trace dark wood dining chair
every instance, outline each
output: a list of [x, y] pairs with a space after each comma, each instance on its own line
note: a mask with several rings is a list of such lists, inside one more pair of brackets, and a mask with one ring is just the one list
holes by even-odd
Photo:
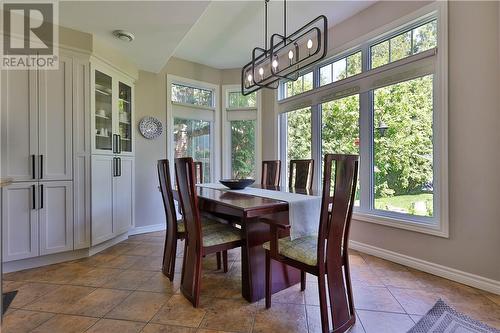
[[281, 167], [281, 161], [277, 160], [269, 160], [267, 161], [263, 161], [262, 164], [262, 168], [261, 185], [278, 186], [279, 186], [280, 181]]
[[[195, 307], [199, 306], [202, 267], [201, 263], [204, 256], [213, 253], [222, 252], [224, 260], [227, 263], [227, 250], [240, 247], [242, 242], [240, 230], [228, 224], [224, 224], [220, 223], [207, 225], [203, 224], [198, 206], [198, 199], [195, 184], [195, 171], [193, 159], [191, 157], [175, 159], [175, 170], [178, 187], [179, 200], [183, 210], [186, 236], [185, 245], [183, 266], [181, 278], [181, 291], [184, 295]], [[227, 265], [223, 268], [227, 272]]]
[[[164, 275], [168, 277], [170, 281], [173, 281], [175, 270], [175, 266], [177, 251], [177, 240], [181, 240], [185, 238], [185, 225], [182, 219], [178, 220], [175, 209], [171, 178], [170, 173], [169, 161], [166, 158], [161, 160], [158, 160], [157, 165], [159, 180], [166, 217], [166, 233], [162, 266], [162, 271]], [[222, 265], [227, 273], [227, 256], [225, 256], [222, 261], [221, 251], [216, 253], [217, 263], [217, 269], [221, 269]], [[207, 218], [202, 219], [203, 224], [208, 225], [218, 223]]]
[[[279, 239], [279, 229], [285, 229], [290, 227], [285, 225], [280, 225], [269, 220], [262, 221], [271, 225], [271, 241], [264, 244], [266, 251], [266, 309], [271, 307], [272, 278], [271, 265], [271, 259], [276, 260], [301, 270], [301, 290], [305, 290], [306, 285], [305, 272], [318, 276], [320, 309], [322, 328], [322, 333], [331, 332], [340, 333], [348, 330], [355, 322], [355, 315], [349, 266], [348, 247], [349, 232], [357, 182], [358, 164], [358, 155], [348, 155], [326, 154], [324, 160], [324, 176], [319, 230], [318, 235], [303, 237], [292, 240], [288, 237]], [[330, 310], [333, 327], [333, 332], [329, 327], [327, 296], [331, 305]], [[331, 215], [328, 209], [333, 194], [333, 209]]]
[[312, 189], [313, 182], [314, 168], [314, 159], [305, 159], [303, 160], [290, 160], [289, 179], [289, 187], [304, 189]]

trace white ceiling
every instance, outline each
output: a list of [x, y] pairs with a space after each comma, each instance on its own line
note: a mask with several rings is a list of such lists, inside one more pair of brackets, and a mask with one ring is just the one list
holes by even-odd
[[[161, 69], [172, 55], [178, 45], [203, 13], [208, 5], [209, 1], [60, 1], [59, 6], [59, 24], [71, 28], [93, 34], [121, 52], [137, 65], [140, 69], [157, 72]], [[124, 42], [112, 36], [112, 31], [118, 29], [130, 31], [135, 35], [135, 40], [130, 43]]]
[[[205, 12], [179, 45], [173, 56], [218, 68], [238, 68], [251, 61], [251, 51], [255, 46], [264, 47], [264, 1], [212, 1]], [[293, 32], [321, 14], [326, 15], [330, 27], [352, 16], [373, 4], [375, 1], [287, 1], [287, 27], [288, 33]], [[269, 37], [273, 33], [283, 33], [283, 0], [270, 0], [269, 5]]]
[[[60, 1], [60, 25], [93, 34], [121, 52], [136, 64], [141, 69], [158, 73], [172, 55], [177, 57], [217, 68], [238, 68], [248, 62], [252, 49], [257, 46], [263, 46], [264, 24], [264, 0], [222, 1], [213, 1]], [[330, 27], [340, 22], [373, 4], [374, 0], [366, 1], [349, 0], [345, 1], [293, 1], [287, 1], [288, 21], [288, 32], [293, 31], [321, 14], [328, 16]], [[269, 2], [269, 35], [276, 32], [283, 33], [283, 1], [273, 0]], [[118, 29], [131, 31], [136, 37], [132, 43], [127, 43], [117, 39], [112, 35], [112, 31]]]

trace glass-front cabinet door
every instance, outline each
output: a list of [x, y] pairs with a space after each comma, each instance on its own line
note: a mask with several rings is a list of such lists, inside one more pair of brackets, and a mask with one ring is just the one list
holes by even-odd
[[95, 149], [98, 150], [111, 152], [113, 148], [113, 106], [112, 81], [112, 77], [105, 74], [95, 69], [95, 110], [94, 117]]
[[118, 88], [118, 140], [117, 138], [120, 153], [132, 153], [132, 88], [128, 85], [119, 81]]

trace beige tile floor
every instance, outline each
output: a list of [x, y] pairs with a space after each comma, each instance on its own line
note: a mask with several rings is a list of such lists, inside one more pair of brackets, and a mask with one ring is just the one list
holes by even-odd
[[[172, 284], [160, 272], [163, 248], [164, 232], [136, 235], [101, 253], [86, 259], [8, 274], [4, 274], [4, 290], [19, 290], [18, 294], [5, 317], [1, 332], [46, 332], [50, 333], [67, 332], [116, 332], [120, 333], [139, 332], [153, 333], [164, 332], [253, 332], [257, 333], [304, 332], [320, 332], [319, 304], [315, 277], [309, 275], [306, 292], [300, 292], [298, 284], [273, 296], [273, 308], [266, 310], [262, 301], [254, 304], [247, 303], [241, 296], [241, 268], [238, 250], [230, 253], [230, 271], [226, 274], [215, 270], [215, 259], [212, 255], [204, 260], [204, 273], [202, 284], [201, 308], [194, 309], [179, 292], [179, 286], [182, 251], [177, 261], [177, 274]], [[351, 256], [351, 268], [357, 317], [357, 322], [351, 331], [357, 333], [376, 333], [405, 332], [429, 310], [437, 299], [441, 298], [459, 310], [496, 328], [500, 328], [500, 295], [495, 295], [361, 253], [353, 252]]]

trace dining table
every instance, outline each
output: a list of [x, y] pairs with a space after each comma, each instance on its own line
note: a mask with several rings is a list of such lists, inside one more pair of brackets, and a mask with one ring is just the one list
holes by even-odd
[[[289, 202], [250, 194], [243, 191], [231, 191], [227, 189], [204, 187], [202, 183], [197, 188], [197, 192], [200, 212], [207, 213], [225, 219], [241, 227], [241, 236], [244, 241], [241, 250], [242, 282], [242, 295], [248, 302], [255, 302], [265, 298], [265, 249], [261, 246], [270, 240], [271, 236], [269, 221], [276, 223], [288, 225], [289, 221]], [[300, 271], [296, 269], [278, 262], [272, 261], [272, 293], [278, 292], [300, 282]], [[286, 188], [277, 186], [255, 185], [252, 188], [295, 193], [307, 195], [318, 195], [313, 191], [308, 189]], [[280, 236], [285, 237], [289, 231], [284, 228]], [[262, 222], [264, 218], [267, 222]]]

